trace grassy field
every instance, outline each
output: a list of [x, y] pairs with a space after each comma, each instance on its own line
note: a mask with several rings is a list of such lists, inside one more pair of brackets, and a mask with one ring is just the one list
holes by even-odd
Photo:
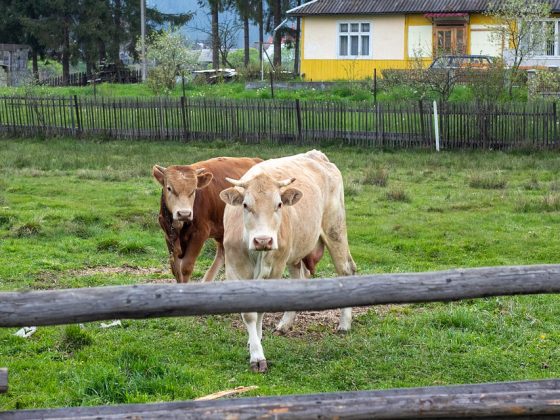
[[[276, 89], [274, 98], [278, 99], [365, 102], [374, 100], [372, 81], [362, 81], [360, 82], [341, 82], [327, 89], [323, 90], [313, 88], [294, 90]], [[185, 92], [185, 97], [196, 98], [204, 97], [211, 98], [247, 99], [272, 99], [270, 88], [245, 89], [245, 82], [236, 82], [213, 85], [207, 85], [187, 84]], [[93, 86], [81, 87], [0, 87], [0, 95], [27, 95], [36, 96], [40, 95], [63, 96], [69, 96], [74, 95], [90, 97], [94, 96]], [[104, 83], [96, 86], [96, 95], [103, 97], [136, 98], [154, 97], [153, 93], [146, 84], [138, 84], [128, 85]], [[405, 86], [385, 89], [380, 81], [377, 100], [381, 102], [393, 102], [424, 99], [437, 99], [437, 95], [433, 94], [423, 97], [421, 92]], [[456, 86], [450, 97], [451, 102], [467, 102], [476, 100], [476, 95], [472, 88], [464, 86]], [[527, 94], [526, 89], [515, 89], [513, 101], [527, 101]], [[180, 84], [171, 92], [170, 97], [182, 97], [182, 89]]]
[[[360, 311], [350, 335], [337, 336], [333, 314], [308, 314], [297, 319], [294, 332], [286, 336], [273, 336], [269, 317], [263, 345], [272, 368], [266, 376], [249, 373], [245, 332], [238, 315], [123, 322], [122, 327], [101, 330], [99, 322], [84, 325], [41, 328], [29, 340], [13, 336], [16, 329], [0, 329], [0, 365], [10, 368], [10, 393], [0, 396], [0, 409], [163, 401], [189, 399], [240, 385], [258, 385], [250, 395], [266, 395], [559, 377], [560, 373], [559, 299], [556, 295], [488, 299], [447, 304], [381, 306]], [[0, 289], [4, 291], [127, 284], [170, 281], [166, 251], [156, 220], [160, 190], [149, 174], [152, 164], [186, 163], [220, 155], [274, 157], [296, 153], [305, 149], [289, 146], [149, 142], [0, 139]], [[433, 153], [429, 152], [386, 152], [328, 146], [321, 149], [342, 169], [346, 182], [349, 240], [360, 273], [406, 272], [495, 265], [557, 263], [560, 255], [560, 159], [559, 153], [507, 154], [496, 152]], [[194, 277], [201, 278], [214, 253], [209, 244], [200, 258]], [[328, 257], [319, 266], [319, 276], [335, 276]]]

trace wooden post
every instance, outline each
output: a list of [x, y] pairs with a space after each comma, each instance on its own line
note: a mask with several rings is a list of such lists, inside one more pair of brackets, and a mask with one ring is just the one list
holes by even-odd
[[423, 102], [421, 99], [418, 101], [419, 107], [419, 116], [421, 129], [422, 143], [423, 146], [429, 143], [426, 141], [425, 128], [424, 120], [423, 107]]
[[182, 119], [183, 129], [183, 138], [187, 141], [189, 137], [187, 129], [186, 110], [186, 104], [185, 97], [184, 94], [181, 98], [180, 102]]
[[557, 114], [557, 103], [555, 100], [553, 103], [553, 122], [552, 120], [553, 126], [553, 144], [557, 146], [558, 138], [558, 128], [557, 123], [558, 125]]
[[297, 99], [295, 100], [296, 110], [297, 121], [298, 137], [298, 143], [302, 143], [302, 125], [301, 110], [300, 101], [301, 100]]
[[270, 86], [272, 99], [274, 99], [274, 87], [273, 72], [271, 71], [269, 72], [270, 78]]
[[373, 90], [374, 98], [374, 102], [377, 102], [377, 70], [378, 69], [374, 68], [374, 74], [373, 78], [374, 78], [373, 82], [374, 82]]
[[80, 111], [78, 99], [76, 94], [73, 96], [75, 109], [76, 115], [76, 121], [78, 133], [81, 133], [82, 131], [82, 125], [80, 115]]
[[6, 368], [0, 368], [0, 393], [3, 393], [7, 392], [8, 388], [8, 369]]

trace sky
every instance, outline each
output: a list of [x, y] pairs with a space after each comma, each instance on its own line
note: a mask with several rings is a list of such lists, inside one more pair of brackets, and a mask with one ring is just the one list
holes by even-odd
[[[162, 12], [167, 13], [179, 13], [194, 12], [196, 16], [182, 29], [189, 39], [193, 41], [202, 40], [208, 40], [208, 35], [195, 28], [204, 28], [209, 30], [210, 26], [210, 17], [208, 8], [199, 7], [197, 0], [146, 0], [149, 7], [155, 7]], [[250, 40], [251, 46], [255, 46], [254, 42], [258, 42], [258, 29], [256, 25], [251, 25], [250, 32]], [[243, 31], [240, 30], [236, 48], [241, 48], [243, 44]], [[235, 16], [235, 13], [225, 12], [220, 17]]]

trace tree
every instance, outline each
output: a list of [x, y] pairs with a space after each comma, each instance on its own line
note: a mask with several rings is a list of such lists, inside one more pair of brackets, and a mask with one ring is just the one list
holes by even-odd
[[520, 66], [523, 61], [545, 51], [551, 40], [553, 43], [553, 27], [545, 23], [545, 19], [549, 18], [551, 13], [550, 2], [538, 0], [499, 0], [489, 4], [486, 14], [494, 19], [497, 23], [492, 28], [492, 41], [505, 44], [510, 47], [505, 49], [511, 61], [510, 96], [513, 82], [518, 79]]
[[244, 44], [244, 66], [247, 67], [249, 63], [250, 59], [250, 55], [249, 51], [250, 49], [249, 36], [249, 24], [250, 20], [254, 20], [258, 18], [258, 13], [259, 1], [262, 8], [262, 0], [235, 0], [235, 6], [238, 12], [240, 18], [243, 24]]
[[[189, 48], [187, 41], [183, 34], [177, 30], [165, 30], [158, 33], [154, 33], [150, 36], [146, 45], [146, 59], [156, 65], [152, 68], [148, 76], [148, 83], [153, 90], [157, 93], [169, 93], [174, 87], [176, 83], [176, 77], [183, 72], [189, 72], [195, 67], [198, 57], [198, 52]], [[141, 44], [138, 42], [138, 47], [141, 52]]]
[[218, 66], [213, 65], [214, 70], [215, 69], [219, 68], [220, 58], [223, 66], [233, 67], [228, 60], [229, 53], [236, 44], [239, 32], [242, 26], [235, 18], [229, 17], [219, 23], [217, 29], [218, 36], [216, 38], [214, 32], [215, 28], [213, 27], [209, 30], [204, 27], [200, 27], [194, 28], [197, 30], [208, 35], [209, 35], [211, 43], [215, 39], [219, 39], [218, 46], [218, 53], [215, 55], [213, 50], [213, 60], [215, 56], [219, 60], [218, 61]]
[[219, 13], [229, 4], [229, 0], [199, 0], [199, 4], [204, 7], [204, 6], [208, 6], [210, 8], [211, 24], [211, 32], [212, 54], [212, 65], [214, 69], [218, 69], [219, 67], [220, 40], [219, 29]]
[[[273, 22], [273, 38], [274, 52], [273, 63], [275, 67], [279, 67], [282, 63], [281, 52], [281, 42], [282, 38], [281, 33], [279, 26], [281, 25], [282, 21], [282, 0], [271, 0], [272, 4]], [[277, 27], [279, 30], [274, 31]]]

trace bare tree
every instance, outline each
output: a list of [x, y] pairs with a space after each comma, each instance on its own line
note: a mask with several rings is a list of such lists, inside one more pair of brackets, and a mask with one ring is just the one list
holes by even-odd
[[215, 69], [219, 67], [220, 57], [223, 66], [233, 67], [228, 60], [228, 54], [236, 44], [239, 33], [243, 26], [238, 20], [232, 17], [229, 17], [220, 21], [217, 28], [218, 36], [214, 38], [214, 29], [211, 28], [210, 30], [205, 27], [195, 27], [195, 29], [210, 36], [211, 40], [218, 39], [218, 53], [216, 56], [218, 59], [218, 65], [214, 67], [214, 58], [213, 61], [213, 66]]

